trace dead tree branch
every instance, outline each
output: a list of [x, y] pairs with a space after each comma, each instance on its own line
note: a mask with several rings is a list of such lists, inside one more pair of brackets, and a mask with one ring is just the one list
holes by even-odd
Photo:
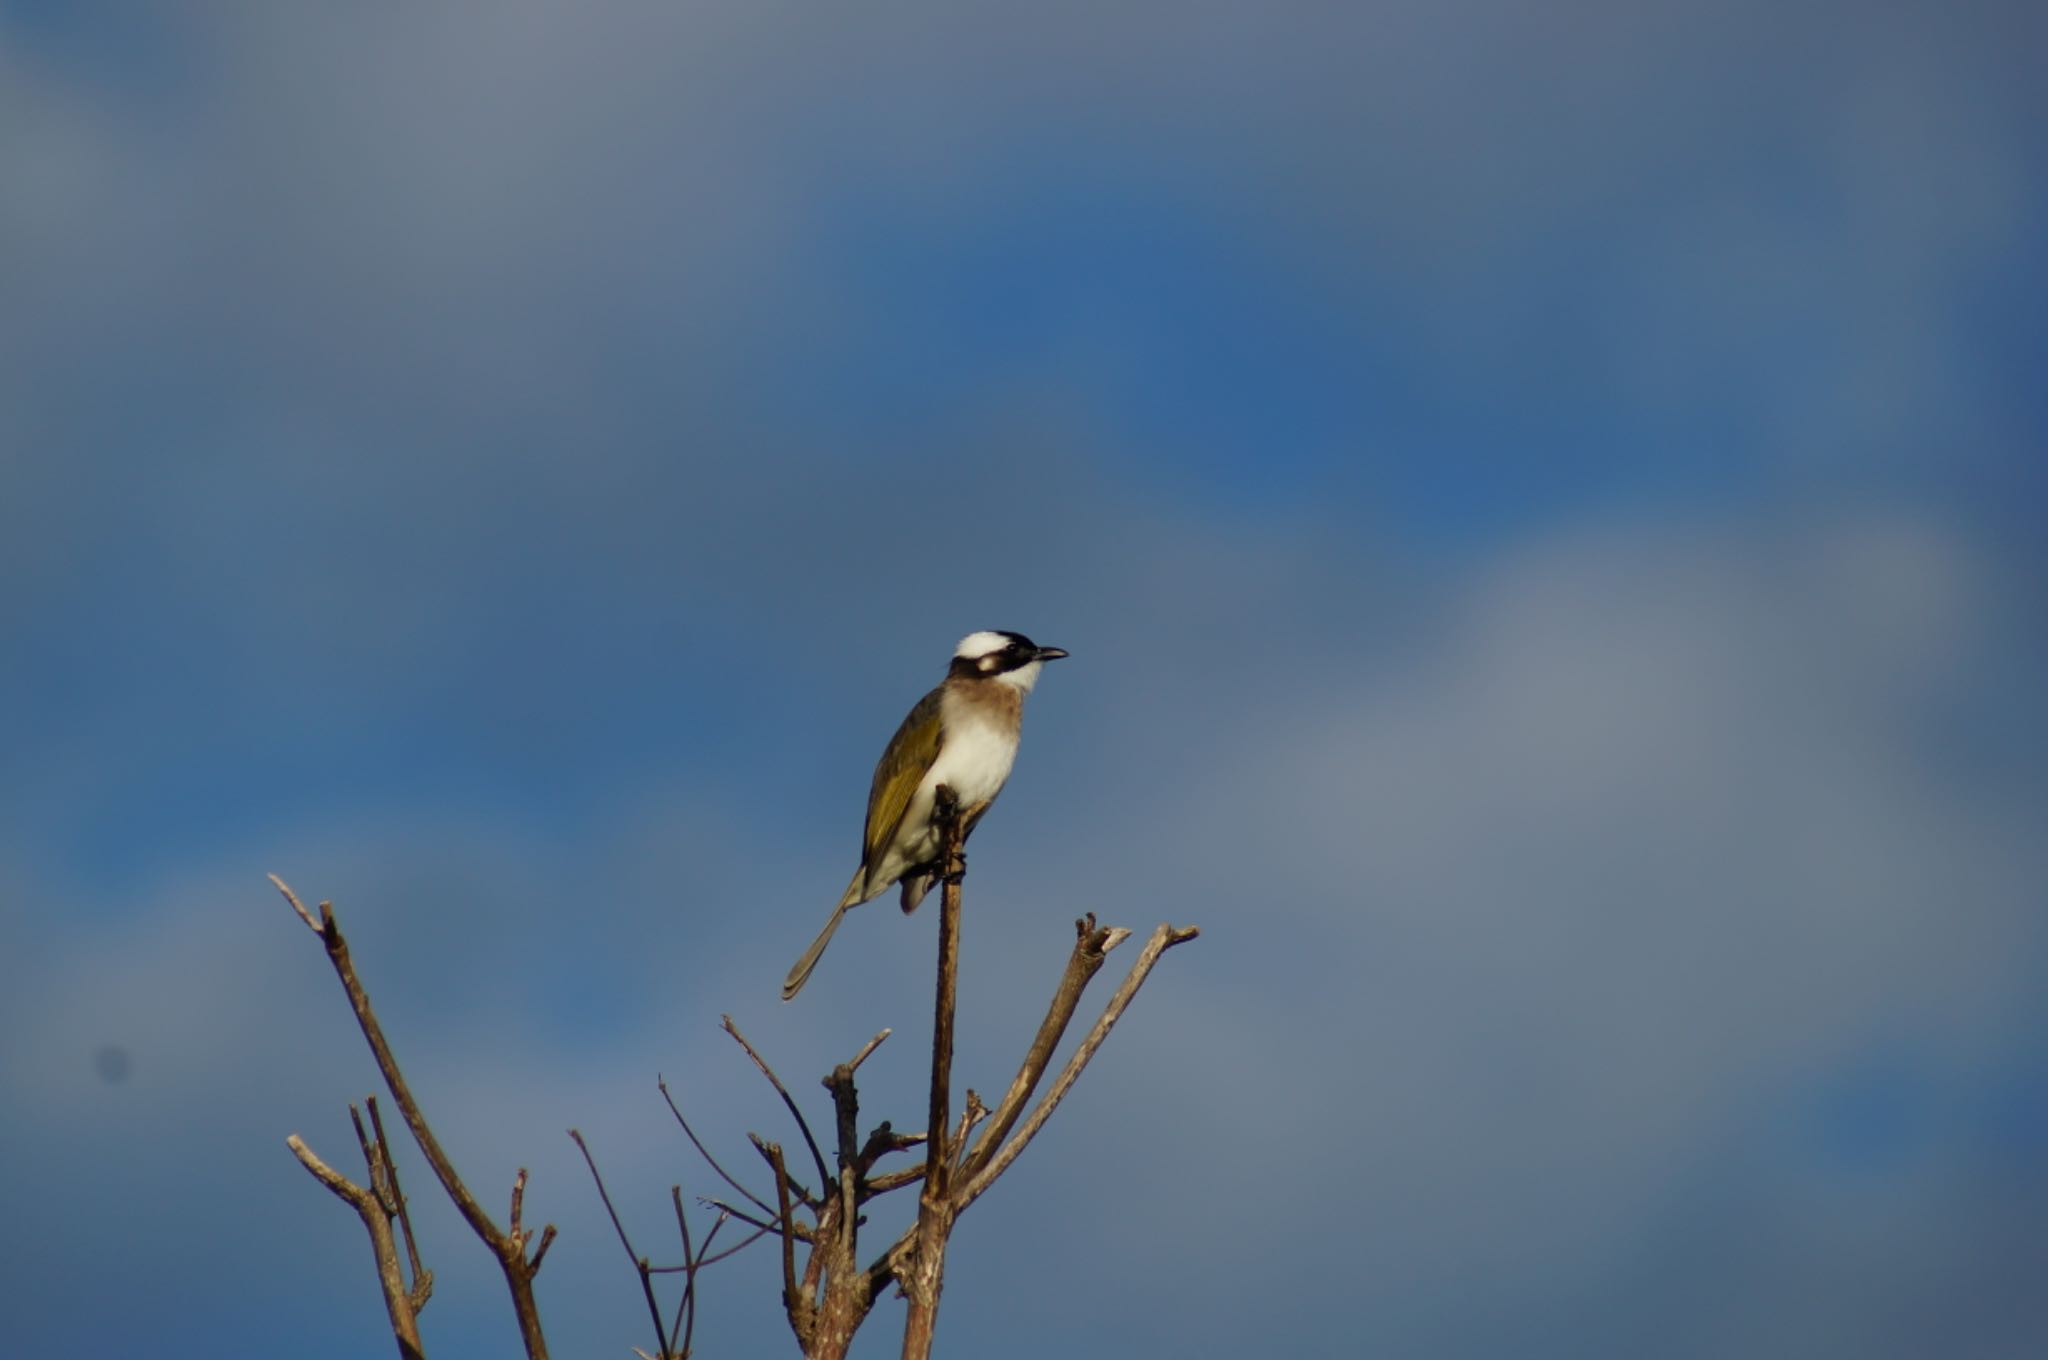
[[[680, 1266], [655, 1265], [635, 1250], [582, 1135], [572, 1130], [618, 1237], [638, 1275], [658, 1346], [645, 1360], [688, 1360], [703, 1269], [771, 1233], [779, 1240], [783, 1301], [792, 1331], [808, 1360], [844, 1360], [856, 1331], [891, 1283], [907, 1299], [904, 1360], [929, 1360], [950, 1235], [960, 1215], [1015, 1163], [1086, 1069], [1164, 952], [1199, 935], [1196, 928], [1161, 924], [1051, 1085], [1041, 1096], [1038, 1091], [1089, 984], [1130, 930], [1098, 925], [1092, 913], [1076, 922], [1075, 942], [1042, 1021], [1000, 1102], [991, 1108], [970, 1088], [956, 1124], [951, 1099], [966, 833], [986, 806], [962, 808], [943, 785], [933, 807], [941, 839], [939, 935], [928, 1109], [925, 1131], [899, 1134], [884, 1120], [862, 1138], [856, 1074], [890, 1034], [885, 1028], [822, 1080], [833, 1101], [834, 1156], [828, 1161], [803, 1111], [763, 1056], [726, 1015], [722, 1025], [775, 1090], [802, 1137], [818, 1179], [815, 1192], [791, 1175], [782, 1144], [748, 1134], [773, 1178], [772, 1201], [753, 1192], [716, 1160], [685, 1118], [664, 1080], [657, 1086], [686, 1137], [709, 1166], [750, 1208], [707, 1197], [720, 1216], [700, 1244], [694, 1239], [677, 1185], [670, 1189], [684, 1256]], [[275, 874], [271, 880], [323, 946], [401, 1116], [453, 1205], [502, 1266], [529, 1360], [547, 1360], [532, 1283], [556, 1232], [549, 1224], [536, 1236], [522, 1225], [526, 1170], [514, 1177], [508, 1229], [499, 1229], [456, 1174], [406, 1082], [356, 971], [329, 902], [320, 903], [317, 918]], [[422, 1360], [416, 1318], [432, 1287], [432, 1273], [422, 1269], [375, 1100], [370, 1100], [374, 1143], [355, 1120], [371, 1183], [357, 1186], [319, 1160], [296, 1134], [288, 1142], [307, 1170], [358, 1212], [369, 1232], [401, 1360]], [[881, 1195], [914, 1184], [921, 1186], [915, 1220], [864, 1266], [859, 1243], [865, 1208]], [[652, 1276], [682, 1273], [682, 1297], [665, 1325]], [[728, 1218], [754, 1229], [744, 1241], [714, 1254], [712, 1245]], [[922, 1147], [922, 1162], [876, 1174], [884, 1159]], [[403, 1233], [414, 1282], [407, 1287], [392, 1226], [395, 1219]], [[807, 1249], [801, 1273], [796, 1259], [799, 1243]]]
[[[432, 1289], [433, 1273], [422, 1268], [410, 1219], [407, 1199], [399, 1184], [396, 1160], [392, 1155], [376, 1096], [368, 1096], [365, 1101], [374, 1131], [377, 1159], [375, 1165], [382, 1173], [386, 1183], [384, 1187], [387, 1206], [396, 1215], [402, 1231], [414, 1284], [413, 1302], [415, 1313], [423, 1306]], [[355, 1120], [359, 1143], [364, 1141], [360, 1120]], [[352, 1120], [356, 1116], [352, 1107]]]
[[[1129, 973], [1037, 1107], [1009, 1142], [1002, 1144], [956, 1192], [956, 1212], [969, 1206], [1009, 1167], [1035, 1137], [1080, 1076], [1132, 1000], [1161, 955], [1168, 949], [1199, 936], [1197, 927], [1176, 928], [1164, 923], [1157, 927]], [[997, 1130], [991, 1129], [987, 1145], [993, 1148]]]
[[723, 1166], [713, 1157], [682, 1114], [673, 1097], [665, 1080], [658, 1077], [657, 1082], [659, 1090], [677, 1122], [695, 1149], [716, 1174], [744, 1198], [754, 1205], [762, 1215], [772, 1218], [774, 1213], [772, 1208], [749, 1191], [725, 1170]]
[[991, 1113], [986, 1130], [961, 1167], [963, 1175], [973, 1177], [988, 1163], [1023, 1111], [1058, 1046], [1086, 988], [1112, 950], [1131, 934], [1124, 928], [1099, 928], [1092, 913], [1075, 922], [1076, 942], [1046, 1014], [1017, 1073], [996, 1110]]
[[[637, 1272], [657, 1343], [655, 1353], [633, 1348], [645, 1360], [689, 1360], [698, 1300], [698, 1275], [705, 1266], [732, 1253], [712, 1254], [711, 1247], [730, 1215], [722, 1211], [699, 1248], [695, 1243], [682, 1202], [680, 1186], [671, 1186], [671, 1199], [684, 1251], [681, 1265], [658, 1266], [636, 1251], [617, 1212], [592, 1155], [580, 1131], [573, 1128], [567, 1132], [583, 1156], [617, 1236]], [[653, 1282], [655, 1274], [684, 1274], [683, 1289], [672, 1321], [665, 1326]]]
[[[815, 1197], [789, 1176], [780, 1146], [750, 1135], [775, 1178], [777, 1206], [771, 1209], [720, 1170], [719, 1174], [763, 1211], [756, 1230], [777, 1232], [781, 1242], [785, 1306], [796, 1339], [809, 1360], [843, 1360], [853, 1336], [885, 1289], [894, 1283], [907, 1299], [904, 1360], [929, 1360], [949, 1235], [960, 1214], [1014, 1163], [1085, 1069], [1164, 951], [1197, 936], [1196, 929], [1161, 925], [1096, 1022], [1035, 1108], [1031, 1103], [1094, 975], [1130, 930], [1099, 926], [1092, 914], [1076, 922], [1076, 941], [1040, 1026], [1000, 1103], [990, 1110], [971, 1089], [956, 1124], [951, 1100], [965, 833], [980, 809], [961, 809], [943, 786], [934, 807], [944, 847], [939, 865], [942, 883], [931, 1074], [926, 1131], [902, 1135], [884, 1121], [861, 1139], [855, 1073], [888, 1035], [886, 1029], [822, 1080], [833, 1101], [834, 1165], [830, 1170], [802, 1112], [760, 1053], [726, 1019], [726, 1027], [774, 1087], [806, 1141], [820, 1175]], [[858, 1249], [864, 1208], [879, 1196], [912, 1184], [921, 1186], [916, 1220], [865, 1266]], [[921, 1163], [876, 1175], [882, 1158], [923, 1146]], [[809, 1243], [809, 1254], [799, 1277], [795, 1257], [798, 1242]], [[808, 1223], [794, 1217], [800, 1208], [809, 1212]]]
[[729, 1014], [722, 1017], [722, 1028], [741, 1046], [774, 1089], [794, 1119], [810, 1152], [821, 1185], [831, 1179], [816, 1141], [801, 1111], [778, 1076], [739, 1030]]
[[908, 1236], [909, 1247], [896, 1256], [892, 1269], [908, 1303], [903, 1353], [906, 1360], [929, 1354], [943, 1279], [944, 1257], [956, 1211], [950, 1193], [952, 1162], [947, 1130], [950, 1118], [950, 1083], [954, 1046], [961, 898], [965, 872], [963, 851], [966, 829], [984, 809], [960, 809], [949, 787], [939, 786], [933, 816], [941, 829], [943, 850], [942, 893], [926, 1160], [916, 1223]]
[[[414, 1287], [407, 1287], [391, 1225], [396, 1212], [375, 1187], [380, 1180], [374, 1147], [364, 1141], [363, 1146], [372, 1186], [357, 1185], [321, 1160], [298, 1134], [292, 1134], [285, 1141], [296, 1157], [316, 1179], [356, 1211], [371, 1238], [382, 1295], [401, 1360], [423, 1360], [417, 1315], [431, 1289], [432, 1275], [420, 1273], [415, 1253], [413, 1261]], [[353, 1105], [350, 1114], [361, 1124]]]
[[593, 1158], [580, 1131], [573, 1128], [567, 1131], [586, 1163], [619, 1241], [635, 1267], [655, 1332], [657, 1360], [668, 1360], [671, 1352], [659, 1305], [652, 1284], [652, 1267], [648, 1258], [635, 1251], [614, 1206]]
[[522, 1205], [527, 1172], [522, 1168], [515, 1177], [508, 1228], [500, 1230], [468, 1190], [434, 1134], [401, 1071], [354, 966], [330, 902], [321, 901], [317, 920], [283, 880], [274, 874], [269, 878], [300, 918], [321, 941], [387, 1086], [414, 1140], [459, 1213], [497, 1259], [512, 1298], [515, 1315], [528, 1360], [546, 1360], [548, 1352], [533, 1291], [533, 1279], [556, 1232], [552, 1223], [544, 1228], [530, 1257], [527, 1248], [534, 1235], [522, 1225]]

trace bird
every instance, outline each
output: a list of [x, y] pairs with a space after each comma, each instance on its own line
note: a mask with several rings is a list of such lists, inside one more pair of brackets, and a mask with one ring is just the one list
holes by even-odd
[[1018, 746], [1023, 703], [1040, 676], [1043, 663], [1069, 656], [1063, 648], [1039, 646], [1018, 632], [987, 630], [970, 633], [957, 644], [945, 679], [914, 705], [885, 748], [874, 770], [866, 809], [860, 865], [821, 931], [787, 975], [781, 997], [790, 1001], [806, 982], [847, 911], [900, 884], [900, 905], [906, 915], [915, 910], [944, 870], [938, 821], [934, 814], [937, 790], [944, 784], [964, 819], [963, 843], [1008, 779]]

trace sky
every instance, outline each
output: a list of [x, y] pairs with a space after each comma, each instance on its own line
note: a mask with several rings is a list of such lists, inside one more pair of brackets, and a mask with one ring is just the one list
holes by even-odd
[[[1016, 775], [973, 844], [956, 1089], [1006, 1082], [1060, 971], [1075, 916], [1203, 929], [1166, 958], [1055, 1121], [955, 1234], [939, 1346], [980, 1356], [2003, 1357], [2048, 1353], [2048, 627], [2047, 175], [2044, 11], [2026, 3], [1169, 5], [40, 3], [0, 0], [0, 710], [0, 1351], [359, 1357], [390, 1345], [361, 1226], [290, 1157], [288, 1133], [352, 1168], [347, 1106], [377, 1080], [323, 955], [264, 878], [333, 902], [426, 1112], [487, 1206], [529, 1167], [528, 1218], [561, 1226], [538, 1289], [556, 1355], [618, 1355], [650, 1343], [637, 1289], [566, 1129], [584, 1131], [642, 1251], [673, 1255], [668, 1192], [718, 1193], [659, 1100], [661, 1076], [729, 1165], [785, 1116], [717, 1020], [729, 1012], [822, 1118], [818, 1077], [885, 1025], [896, 1035], [864, 1068], [867, 1117], [921, 1127], [934, 913], [856, 912], [797, 1003], [777, 988], [851, 872], [871, 762], [965, 632], [1005, 627], [1071, 651], [1034, 694]], [[506, 1355], [517, 1341], [494, 1267], [402, 1149], [435, 1293], [421, 1320], [429, 1356]], [[698, 1355], [790, 1355], [772, 1253], [758, 1248], [708, 1275]], [[871, 1318], [855, 1355], [896, 1353], [900, 1303]]]

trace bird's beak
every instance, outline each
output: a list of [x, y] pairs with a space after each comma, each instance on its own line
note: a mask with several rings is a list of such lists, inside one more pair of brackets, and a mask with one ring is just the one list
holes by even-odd
[[1066, 658], [1069, 654], [1066, 650], [1055, 647], [1038, 647], [1036, 654], [1036, 658], [1041, 661], [1045, 661]]

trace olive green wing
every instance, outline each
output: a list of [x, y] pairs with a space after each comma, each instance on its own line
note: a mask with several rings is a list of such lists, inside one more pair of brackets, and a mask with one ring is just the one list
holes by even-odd
[[896, 832], [918, 786], [937, 759], [941, 743], [941, 688], [935, 688], [914, 706], [896, 732], [873, 773], [864, 831], [863, 866], [873, 868]]

